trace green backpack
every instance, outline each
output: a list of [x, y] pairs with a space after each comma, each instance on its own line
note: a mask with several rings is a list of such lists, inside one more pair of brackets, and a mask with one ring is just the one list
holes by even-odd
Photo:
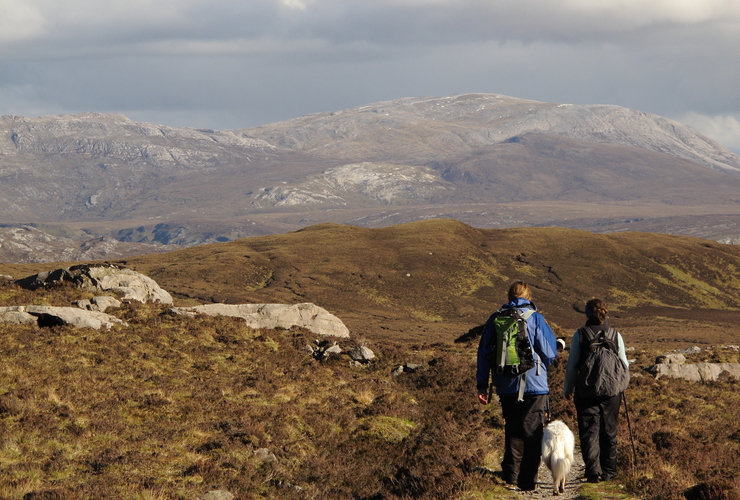
[[526, 320], [535, 312], [536, 308], [528, 309], [524, 311], [514, 308], [501, 308], [495, 313], [494, 322], [494, 329], [495, 349], [489, 350], [494, 358], [489, 360], [493, 369], [496, 373], [514, 377], [525, 373], [535, 366], [534, 353], [529, 341]]

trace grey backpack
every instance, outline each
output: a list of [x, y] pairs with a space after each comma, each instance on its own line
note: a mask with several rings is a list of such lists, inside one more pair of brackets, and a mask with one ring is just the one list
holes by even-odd
[[618, 348], [617, 331], [610, 326], [606, 331], [602, 330], [595, 332], [589, 327], [579, 329], [581, 352], [581, 363], [578, 373], [576, 384], [576, 389], [580, 397], [589, 398], [605, 398], [618, 395], [626, 389], [630, 380], [629, 369], [618, 356]]

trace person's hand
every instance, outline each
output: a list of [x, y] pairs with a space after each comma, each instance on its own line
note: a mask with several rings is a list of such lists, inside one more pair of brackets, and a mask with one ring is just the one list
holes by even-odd
[[488, 404], [488, 400], [486, 394], [484, 393], [479, 393], [478, 395], [478, 399], [481, 404]]

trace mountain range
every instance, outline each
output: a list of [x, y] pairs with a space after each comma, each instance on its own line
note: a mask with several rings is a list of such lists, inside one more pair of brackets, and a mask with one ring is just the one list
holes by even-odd
[[544, 103], [495, 94], [464, 94], [436, 98], [404, 98], [340, 111], [320, 113], [254, 128], [222, 131], [171, 127], [135, 122], [122, 115], [91, 113], [33, 118], [3, 116], [0, 122], [0, 258], [7, 262], [33, 262], [109, 258], [172, 249], [161, 245], [190, 245], [291, 231], [326, 221], [374, 228], [430, 218], [453, 218], [482, 229], [522, 226], [559, 226], [602, 232], [630, 230], [685, 234], [731, 243], [740, 237], [740, 157], [699, 133], [666, 118], [617, 106]]

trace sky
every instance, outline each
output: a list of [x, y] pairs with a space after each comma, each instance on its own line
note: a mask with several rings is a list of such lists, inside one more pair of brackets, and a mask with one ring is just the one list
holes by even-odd
[[12, 114], [30, 117], [88, 112], [122, 113], [134, 120], [164, 125], [220, 129], [252, 127], [318, 112], [333, 111], [404, 97], [441, 96], [463, 93], [494, 93], [546, 102], [618, 105], [679, 120], [740, 154], [740, 0], [0, 0], [0, 115]]

